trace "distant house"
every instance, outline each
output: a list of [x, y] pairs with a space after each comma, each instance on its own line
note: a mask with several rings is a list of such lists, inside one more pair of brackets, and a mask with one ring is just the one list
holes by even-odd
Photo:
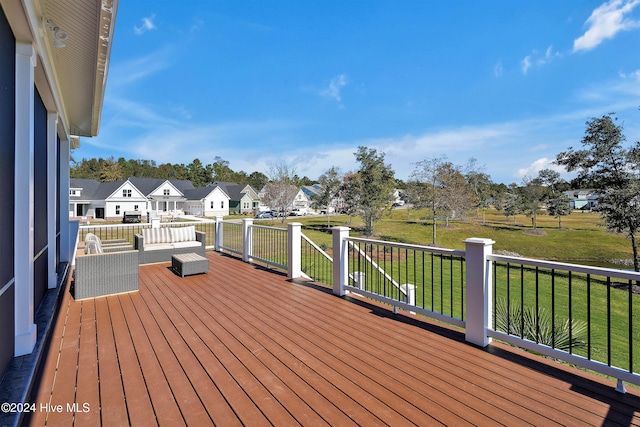
[[314, 198], [319, 197], [322, 191], [321, 185], [316, 183], [310, 186], [301, 186], [292, 204], [292, 209], [299, 209], [308, 210], [312, 208], [314, 202]]
[[219, 186], [229, 197], [229, 214], [250, 214], [259, 211], [260, 203], [260, 197], [257, 191], [249, 185], [238, 184], [230, 182], [216, 182], [210, 185]]
[[138, 178], [132, 177], [128, 180], [135, 185], [146, 197], [149, 202], [148, 210], [152, 216], [161, 216], [165, 214], [178, 215], [184, 212], [184, 204], [186, 200], [184, 192], [194, 188], [191, 182], [187, 180], [170, 180], [147, 178]]
[[186, 202], [185, 203], [185, 213], [197, 216], [207, 216], [211, 217], [220, 216], [225, 216], [229, 215], [230, 197], [219, 185], [208, 185], [210, 186], [200, 187], [185, 191]]
[[258, 194], [251, 186], [225, 182], [210, 184], [204, 187], [194, 188], [189, 180], [170, 180], [132, 177], [122, 181], [102, 183], [91, 179], [71, 179], [69, 194], [69, 217], [88, 217], [102, 219], [121, 219], [125, 211], [139, 211], [143, 217], [148, 214], [153, 217], [168, 215], [178, 216], [182, 214], [189, 214], [199, 216], [226, 216], [232, 213], [250, 214], [259, 210], [260, 198]]
[[71, 179], [69, 195], [69, 213], [71, 217], [89, 217], [101, 219], [110, 219], [121, 218], [125, 211], [140, 211], [143, 215], [160, 216], [164, 214], [178, 215], [182, 213], [186, 200], [184, 192], [193, 189], [191, 182], [184, 180], [171, 180], [131, 177], [124, 181], [108, 182], [102, 183], [94, 180], [84, 179]]
[[581, 210], [590, 210], [596, 207], [598, 202], [599, 195], [593, 190], [589, 189], [578, 189], [574, 190], [565, 191], [564, 194], [568, 197], [570, 201], [570, 205], [572, 209]]

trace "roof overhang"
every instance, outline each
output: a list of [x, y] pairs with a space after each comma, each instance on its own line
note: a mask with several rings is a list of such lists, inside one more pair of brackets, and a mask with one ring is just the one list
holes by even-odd
[[[77, 137], [90, 137], [98, 134], [109, 65], [118, 0], [85, 0], [79, 1], [57, 0], [9, 0], [1, 2], [17, 41], [31, 43], [38, 54], [35, 72], [35, 84], [47, 110], [57, 112], [59, 117], [59, 133], [77, 145]], [[64, 47], [56, 47], [61, 46], [60, 39], [57, 44], [51, 23], [69, 35], [63, 41]]]

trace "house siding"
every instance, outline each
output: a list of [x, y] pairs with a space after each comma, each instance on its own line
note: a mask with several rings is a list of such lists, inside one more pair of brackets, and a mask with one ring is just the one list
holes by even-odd
[[15, 329], [14, 306], [14, 225], [15, 215], [14, 211], [15, 189], [15, 60], [16, 53], [15, 46], [15, 39], [0, 4], [0, 242], [3, 242], [2, 259], [0, 267], [0, 378], [2, 377], [8, 365], [12, 359], [15, 342], [14, 333]]

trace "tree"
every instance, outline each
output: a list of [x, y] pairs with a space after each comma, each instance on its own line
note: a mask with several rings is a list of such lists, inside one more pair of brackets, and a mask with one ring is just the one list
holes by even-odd
[[539, 178], [547, 187], [547, 198], [546, 202], [547, 212], [552, 216], [558, 219], [558, 228], [561, 229], [561, 217], [571, 214], [570, 199], [560, 190], [565, 187], [566, 182], [561, 179], [559, 172], [548, 169], [544, 169], [539, 172]]
[[630, 240], [632, 246], [634, 270], [640, 272], [640, 263], [638, 258], [637, 235], [640, 225], [640, 142], [636, 142], [631, 148], [623, 147], [626, 139], [623, 133], [623, 126], [618, 124], [614, 112], [598, 118], [592, 118], [586, 122], [585, 135], [582, 140], [583, 149], [575, 150], [570, 146], [568, 150], [557, 154], [556, 164], [565, 166], [569, 172], [578, 171], [577, 182], [589, 182], [593, 188], [599, 192], [600, 196], [595, 210], [600, 213], [608, 229], [621, 233], [625, 233]]
[[441, 157], [421, 161], [416, 163], [416, 167], [412, 174], [412, 180], [409, 186], [409, 192], [412, 204], [417, 208], [427, 208], [431, 210], [432, 220], [432, 244], [437, 245], [437, 214], [442, 210], [441, 197], [439, 193], [440, 187], [438, 180], [438, 170], [444, 162], [447, 157]]
[[200, 160], [196, 158], [187, 167], [189, 180], [190, 180], [194, 187], [202, 187], [207, 185], [210, 181], [210, 175]]
[[359, 193], [358, 208], [363, 220], [365, 229], [364, 230], [365, 235], [369, 236], [373, 234], [373, 223], [379, 219], [387, 208], [389, 208], [393, 200], [392, 194], [395, 182], [394, 177], [394, 172], [390, 165], [385, 164], [385, 153], [380, 153], [375, 149], [370, 149], [361, 145], [355, 154], [357, 162], [360, 162], [360, 168], [355, 175], [352, 183]]
[[343, 178], [338, 197], [341, 203], [340, 210], [346, 213], [349, 217], [349, 223], [351, 223], [353, 216], [357, 215], [360, 198], [360, 194], [357, 185], [356, 172], [350, 172], [345, 174]]
[[212, 171], [212, 182], [232, 182], [234, 173], [229, 166], [229, 161], [225, 160], [218, 156], [214, 157], [214, 162], [211, 167]]
[[317, 207], [325, 209], [327, 217], [327, 226], [330, 227], [330, 208], [335, 201], [335, 199], [338, 195], [342, 182], [342, 178], [339, 169], [335, 167], [332, 167], [320, 176], [318, 182], [321, 187], [321, 191], [319, 195], [315, 197], [313, 202]]
[[449, 218], [462, 217], [471, 207], [479, 205], [474, 200], [475, 195], [473, 190], [462, 173], [461, 168], [449, 162], [442, 164], [438, 171], [438, 178], [441, 188], [440, 194], [443, 200], [442, 204], [445, 210], [446, 224], [448, 227]]
[[516, 216], [519, 211], [519, 198], [518, 187], [516, 183], [511, 183], [508, 188], [505, 199], [503, 210], [504, 214], [508, 220], [511, 215], [514, 220], [514, 225], [516, 222]]
[[297, 186], [293, 184], [295, 175], [295, 167], [284, 163], [278, 163], [271, 166], [267, 174], [270, 180], [266, 185], [263, 200], [271, 209], [281, 214], [283, 223], [296, 196], [299, 190]]
[[537, 216], [539, 215], [546, 200], [546, 191], [540, 178], [532, 178], [525, 177], [523, 180], [523, 184], [520, 189], [519, 210], [532, 220], [532, 228], [536, 230], [537, 222]]
[[491, 180], [489, 175], [484, 172], [484, 166], [478, 166], [476, 158], [471, 158], [468, 162], [465, 168], [465, 177], [474, 194], [474, 206], [476, 209], [476, 217], [481, 209], [483, 213], [483, 224], [485, 221], [485, 216], [484, 216], [487, 206], [488, 208], [491, 189]]
[[412, 180], [408, 186], [409, 196], [414, 207], [430, 209], [432, 217], [432, 244], [437, 245], [437, 216], [443, 215], [447, 218], [464, 213], [469, 209], [474, 197], [472, 190], [463, 175], [460, 167], [446, 161], [444, 157], [420, 161], [416, 163], [416, 168], [412, 174]]
[[558, 229], [562, 228], [561, 222], [561, 218], [568, 215], [572, 212], [570, 204], [571, 203], [571, 199], [563, 193], [561, 193], [554, 198], [550, 199], [547, 203], [547, 210], [550, 215], [558, 219]]
[[119, 163], [115, 161], [113, 157], [111, 157], [108, 159], [103, 161], [100, 171], [100, 178], [101, 182], [113, 182], [118, 181], [123, 179], [121, 169]]
[[261, 172], [253, 171], [247, 178], [247, 183], [253, 188], [258, 191], [259, 191], [265, 186], [268, 181], [268, 177]]

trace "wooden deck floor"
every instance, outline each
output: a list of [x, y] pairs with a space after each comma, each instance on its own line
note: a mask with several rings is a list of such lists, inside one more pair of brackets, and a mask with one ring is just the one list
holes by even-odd
[[55, 327], [34, 401], [37, 410], [24, 424], [40, 426], [103, 425], [281, 426], [414, 425], [640, 425], [640, 392], [633, 388], [625, 395], [614, 392], [614, 383], [498, 344], [485, 351], [465, 343], [459, 332], [403, 314], [395, 315], [388, 308], [354, 298], [335, 298], [328, 288], [313, 284], [287, 281], [285, 277], [216, 253], [206, 253], [210, 261], [210, 274], [178, 278], [163, 264], [140, 267], [140, 292], [80, 301], [65, 296]]

